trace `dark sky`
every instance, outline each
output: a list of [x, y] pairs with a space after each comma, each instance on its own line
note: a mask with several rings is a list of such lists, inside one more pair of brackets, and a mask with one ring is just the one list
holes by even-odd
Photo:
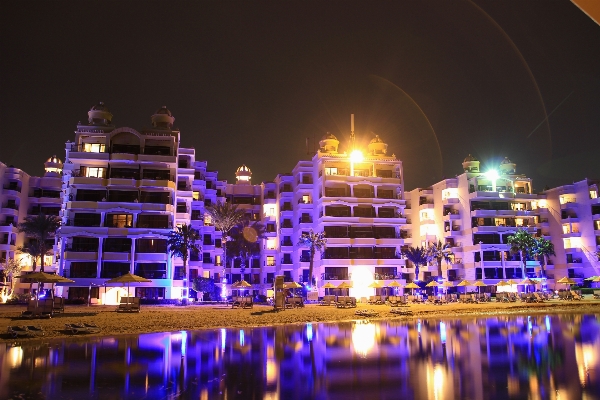
[[86, 120], [89, 107], [103, 100], [114, 115], [113, 124], [139, 129], [150, 124], [150, 116], [163, 104], [170, 108], [182, 133], [182, 145], [196, 148], [197, 159], [208, 160], [209, 168], [219, 170], [221, 179], [233, 180], [235, 169], [244, 162], [253, 170], [255, 182], [273, 179], [278, 172], [290, 172], [297, 161], [306, 157], [306, 137], [312, 152], [314, 139], [329, 131], [338, 136], [345, 148], [349, 136], [351, 112], [355, 114], [357, 140], [367, 142], [377, 133], [403, 162], [407, 187], [426, 186], [461, 172], [461, 162], [469, 152], [481, 159], [484, 170], [497, 165], [505, 155], [518, 164], [518, 171], [533, 178], [536, 190], [585, 178], [600, 177], [600, 27], [569, 1], [476, 0], [472, 1], [246, 1], [184, 2], [160, 1], [45, 2], [1, 1], [0, 11], [0, 160], [35, 174], [42, 173], [42, 162], [54, 153], [64, 159], [64, 141], [73, 139], [77, 122]]

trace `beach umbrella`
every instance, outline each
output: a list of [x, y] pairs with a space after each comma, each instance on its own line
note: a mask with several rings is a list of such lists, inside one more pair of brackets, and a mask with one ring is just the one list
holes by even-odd
[[480, 288], [483, 287], [487, 287], [488, 285], [483, 282], [484, 281], [478, 280], [473, 283], [473, 286], [478, 287], [478, 289], [480, 295]]
[[327, 294], [327, 290], [330, 289], [336, 288], [335, 287], [335, 285], [334, 285], [329, 282], [327, 282], [327, 284], [326, 282], [324, 286], [323, 284], [323, 288], [325, 289], [325, 294]]
[[401, 286], [397, 281], [393, 281], [387, 285], [390, 287], [399, 287]]
[[508, 285], [506, 281], [502, 280], [495, 285], [497, 286], [506, 286]]
[[382, 284], [376, 281], [374, 281], [367, 287], [372, 288], [382, 288], [383, 286]]
[[420, 287], [416, 284], [413, 282], [410, 283], [405, 286], [405, 288], [413, 289], [412, 290], [413, 296], [414, 294], [414, 289], [419, 289]]
[[302, 285], [301, 285], [296, 282], [287, 282], [285, 283], [284, 284], [284, 289], [291, 289], [293, 294], [293, 290], [295, 289], [302, 288]]
[[467, 286], [471, 286], [472, 285], [469, 281], [465, 280], [462, 281], [458, 284], [455, 286], [460, 287], [465, 287], [465, 294], [467, 289], [466, 288]]
[[345, 281], [336, 287], [339, 289], [347, 289], [349, 294], [349, 289], [353, 287], [351, 283]]
[[596, 277], [591, 281], [594, 282], [600, 282], [600, 276], [598, 276]]
[[586, 278], [583, 280], [589, 281], [593, 281], [597, 278], [599, 277], [597, 276], [593, 276]]
[[571, 285], [576, 284], [576, 282], [570, 278], [568, 277], [563, 277], [556, 282], [567, 285]]
[[[74, 281], [56, 274], [51, 274], [40, 271], [28, 274], [17, 276], [15, 278], [25, 279], [29, 279], [33, 281], [38, 283], [38, 289], [40, 284], [45, 283], [52, 283], [52, 288], [51, 292], [53, 296], [54, 284], [59, 283], [72, 283], [76, 281]], [[36, 296], [36, 309], [39, 301], [39, 289]]]
[[433, 281], [429, 282], [426, 286], [427, 287], [437, 287], [441, 285], [439, 283], [435, 281]]
[[126, 304], [129, 304], [129, 291], [131, 283], [141, 283], [152, 282], [151, 280], [131, 273], [127, 273], [125, 274], [111, 279], [105, 282], [105, 284], [122, 283], [122, 284], [127, 283], [128, 290], [127, 293], [128, 294]]
[[527, 294], [527, 286], [532, 285], [534, 285], [535, 287], [536, 282], [528, 278], [525, 279], [518, 284], [523, 285], [525, 285], [525, 291]]

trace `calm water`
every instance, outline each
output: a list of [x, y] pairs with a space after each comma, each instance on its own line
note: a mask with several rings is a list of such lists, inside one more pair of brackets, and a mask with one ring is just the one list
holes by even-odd
[[21, 347], [1, 344], [0, 398], [99, 399], [379, 399], [600, 399], [600, 315], [543, 316], [482, 318], [466, 320], [428, 320], [405, 322], [395, 321], [372, 323], [364, 321], [336, 324], [313, 324], [262, 328], [160, 333], [110, 338], [53, 341], [39, 345]]

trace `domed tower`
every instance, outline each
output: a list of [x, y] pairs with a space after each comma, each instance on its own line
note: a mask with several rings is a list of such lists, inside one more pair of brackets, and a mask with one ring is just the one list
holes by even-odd
[[374, 137], [370, 142], [368, 146], [368, 153], [375, 156], [382, 155], [386, 155], [388, 145], [382, 141], [382, 139], [377, 135], [375, 135], [375, 139]]
[[91, 125], [102, 125], [106, 126], [111, 124], [112, 118], [113, 116], [103, 102], [99, 102], [98, 104], [92, 107], [88, 113], [88, 123]]
[[154, 115], [152, 115], [151, 119], [153, 127], [159, 129], [172, 129], [173, 124], [175, 119], [169, 109], [165, 105], [163, 107], [156, 111]]
[[45, 173], [44, 176], [57, 176], [61, 174], [63, 169], [63, 163], [60, 159], [55, 156], [57, 155], [54, 155], [48, 159], [44, 164]]
[[252, 173], [250, 169], [245, 165], [242, 165], [242, 166], [238, 168], [236, 172], [236, 176], [237, 184], [250, 184]]
[[462, 164], [464, 172], [467, 172], [476, 173], [480, 172], [480, 161], [470, 154], [464, 159], [464, 160]]
[[337, 153], [338, 151], [339, 141], [336, 137], [336, 136], [328, 132], [322, 137], [322, 138], [319, 143], [320, 149], [321, 152], [326, 153]]
[[516, 164], [506, 157], [505, 157], [503, 161], [500, 164], [499, 169], [499, 173], [503, 175], [508, 175], [515, 174], [516, 172]]

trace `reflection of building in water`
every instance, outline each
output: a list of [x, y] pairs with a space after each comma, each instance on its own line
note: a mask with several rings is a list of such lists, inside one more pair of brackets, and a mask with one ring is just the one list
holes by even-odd
[[186, 398], [333, 399], [358, 398], [407, 398], [441, 400], [460, 398], [508, 399], [513, 398], [594, 398], [600, 391], [600, 324], [597, 316], [541, 316], [481, 319], [393, 321], [380, 323], [358, 322], [282, 326], [273, 328], [253, 328], [207, 331], [162, 333], [63, 342], [59, 345], [40, 344], [20, 347], [7, 344], [0, 345], [0, 398], [15, 397], [16, 393], [39, 393], [48, 398], [165, 398], [179, 394]]

